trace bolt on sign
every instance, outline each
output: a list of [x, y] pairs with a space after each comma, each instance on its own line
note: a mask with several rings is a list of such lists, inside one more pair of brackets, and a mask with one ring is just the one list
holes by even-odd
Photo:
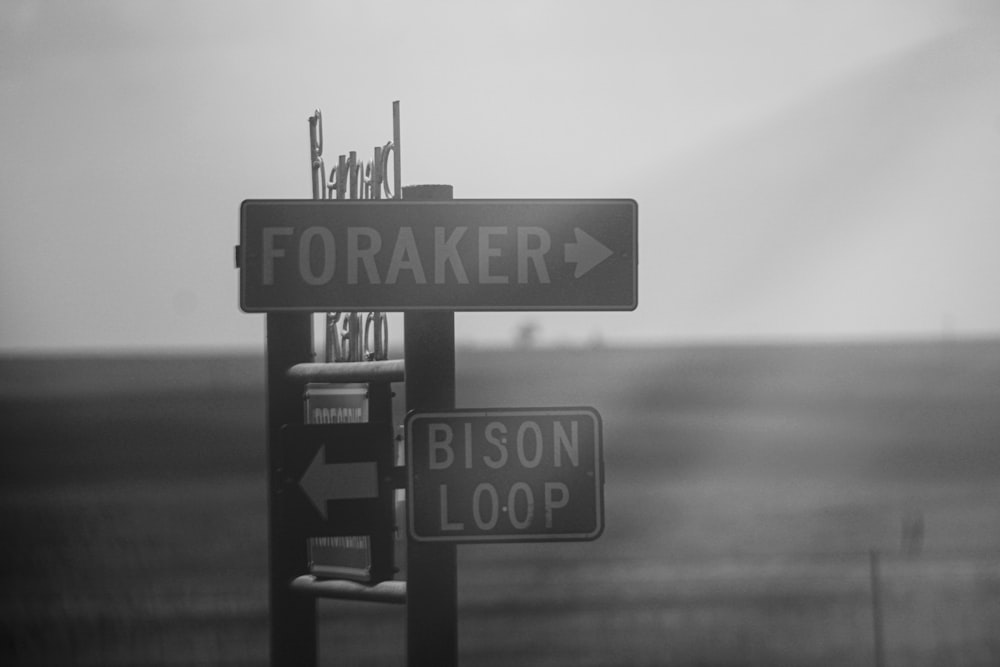
[[241, 308], [246, 312], [369, 310], [634, 310], [637, 304], [637, 203], [629, 199], [587, 200], [453, 200], [447, 201], [245, 200], [241, 208], [241, 240], [239, 250]]
[[413, 539], [426, 542], [483, 542], [582, 541], [596, 539], [603, 530], [603, 473], [601, 417], [594, 408], [532, 408], [524, 409], [455, 410], [444, 412], [410, 413], [405, 422], [408, 468], [408, 530]]

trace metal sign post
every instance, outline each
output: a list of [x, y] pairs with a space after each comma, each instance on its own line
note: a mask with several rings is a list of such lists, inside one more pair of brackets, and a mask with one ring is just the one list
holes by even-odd
[[302, 423], [302, 398], [297, 392], [291, 391], [286, 379], [286, 371], [293, 366], [313, 359], [312, 321], [309, 313], [269, 313], [266, 317], [267, 340], [268, 438], [267, 450], [268, 468], [269, 593], [270, 605], [271, 665], [315, 665], [317, 656], [316, 604], [315, 598], [294, 594], [289, 585], [293, 579], [307, 571], [306, 553], [303, 532], [297, 523], [306, 520], [288, 511], [288, 481], [285, 475], [282, 427], [287, 424]]
[[[390, 383], [403, 380], [403, 364], [385, 359], [386, 337], [384, 313], [372, 313], [365, 328], [358, 313], [344, 314], [345, 336], [337, 339], [336, 315], [327, 315], [327, 362], [346, 361], [355, 363], [314, 363], [312, 312], [266, 312], [267, 404], [267, 453], [270, 664], [312, 666], [317, 662], [317, 597], [403, 603], [406, 597], [405, 582], [392, 581], [394, 493], [398, 483], [393, 468], [394, 436]], [[373, 163], [358, 162], [355, 152], [339, 158], [327, 184], [322, 155], [322, 124], [320, 112], [310, 118], [311, 161], [314, 197], [376, 198], [391, 194], [386, 176], [389, 155], [394, 153], [395, 188], [399, 192], [399, 128], [398, 103], [393, 104], [394, 141], [376, 149]], [[366, 385], [363, 407], [325, 399], [323, 393], [350, 383]], [[316, 556], [311, 542], [319, 538], [334, 560], [324, 566], [340, 575], [326, 580], [310, 574], [310, 559]], [[245, 247], [237, 246], [236, 265], [242, 270], [247, 262]], [[371, 333], [373, 342], [369, 359], [359, 361]], [[323, 414], [333, 404], [349, 413]]]
[[[458, 662], [457, 609], [457, 555], [455, 544], [423, 543], [409, 539], [407, 545], [407, 637], [408, 665], [417, 666], [454, 667]], [[438, 311], [404, 313], [404, 332], [406, 368], [406, 402], [408, 411], [425, 410], [449, 410], [455, 407], [455, 363], [454, 312]], [[447, 185], [403, 188], [404, 199], [421, 201], [452, 199], [452, 187]]]
[[[453, 667], [458, 664], [457, 543], [595, 540], [604, 530], [602, 417], [591, 407], [455, 409], [455, 311], [470, 310], [633, 310], [637, 304], [637, 204], [632, 200], [453, 200], [452, 185], [401, 186], [398, 102], [393, 104], [393, 141], [375, 149], [372, 162], [359, 161], [355, 152], [339, 156], [327, 179], [320, 112], [309, 118], [313, 200], [245, 200], [241, 207], [240, 244], [236, 249], [242, 310], [267, 314], [268, 532], [271, 665], [317, 665], [317, 597], [406, 604], [407, 665]], [[393, 539], [398, 489], [407, 492], [407, 581], [394, 581]], [[404, 381], [406, 393], [406, 468], [396, 466], [391, 383]], [[383, 311], [404, 311], [405, 361], [387, 359], [388, 331]], [[312, 314], [326, 313], [326, 363], [314, 363]], [[389, 154], [393, 154], [394, 191], [389, 191]]]

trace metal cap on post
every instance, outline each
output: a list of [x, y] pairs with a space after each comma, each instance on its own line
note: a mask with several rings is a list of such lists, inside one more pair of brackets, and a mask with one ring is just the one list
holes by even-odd
[[421, 185], [404, 186], [403, 191], [403, 199], [409, 201], [440, 201], [453, 199], [453, 186], [446, 184], [423, 184]]
[[[407, 639], [408, 665], [433, 665], [437, 667], [452, 667], [458, 664], [457, 612], [457, 557], [455, 544], [426, 544], [407, 539]], [[454, 311], [412, 311], [404, 314], [404, 337], [406, 368], [406, 410], [449, 410], [455, 408], [455, 364]], [[403, 199], [413, 201], [451, 200], [454, 188], [450, 185], [417, 185], [402, 188]]]

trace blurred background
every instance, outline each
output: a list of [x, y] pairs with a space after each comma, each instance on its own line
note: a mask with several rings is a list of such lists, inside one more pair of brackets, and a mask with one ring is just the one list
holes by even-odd
[[[630, 315], [550, 314], [533, 316], [541, 342], [651, 342], [807, 338], [982, 336], [1000, 332], [996, 177], [1000, 166], [1000, 55], [995, 38], [1000, 12], [992, 2], [796, 2], [514, 3], [175, 2], [11, 2], [1, 9], [1, 163], [0, 350], [260, 348], [263, 317], [239, 314], [234, 296], [239, 203], [246, 198], [310, 198], [308, 116], [322, 109], [327, 163], [354, 149], [363, 158], [392, 138], [391, 101], [401, 101], [403, 183], [453, 183], [456, 197], [626, 197], [638, 200], [640, 213], [640, 308]], [[470, 344], [509, 342], [521, 320], [515, 315], [468, 314], [458, 320], [460, 340]]]
[[[457, 198], [627, 197], [639, 206], [639, 308], [629, 313], [460, 313], [456, 318], [461, 407], [585, 404], [598, 408], [605, 420], [607, 531], [593, 544], [460, 547], [460, 650], [463, 664], [727, 665], [1000, 664], [1000, 375], [1000, 187], [1000, 9], [991, 1], [814, 1], [412, 3], [9, 1], [0, 7], [0, 404], [2, 412], [0, 662], [7, 664], [267, 664], [264, 317], [239, 312], [234, 254], [242, 199], [310, 197], [308, 116], [322, 109], [327, 163], [353, 149], [363, 158], [392, 138], [392, 100], [400, 100], [403, 184], [452, 183]], [[322, 664], [403, 664], [402, 610], [323, 602]], [[399, 349], [402, 317], [390, 315], [390, 340]]]

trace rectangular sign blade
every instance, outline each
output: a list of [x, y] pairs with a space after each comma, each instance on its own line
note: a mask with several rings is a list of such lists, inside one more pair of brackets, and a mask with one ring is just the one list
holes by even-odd
[[602, 429], [600, 415], [592, 408], [532, 408], [518, 409], [458, 410], [444, 412], [412, 413], [406, 418], [408, 526], [410, 536], [417, 541], [472, 542], [579, 541], [596, 539], [603, 530], [603, 482]]
[[241, 206], [241, 238], [238, 254], [240, 270], [240, 305], [245, 312], [372, 310], [400, 311], [433, 309], [463, 311], [518, 310], [634, 310], [637, 305], [637, 203], [630, 199], [538, 200], [363, 201], [357, 200], [246, 200]]

